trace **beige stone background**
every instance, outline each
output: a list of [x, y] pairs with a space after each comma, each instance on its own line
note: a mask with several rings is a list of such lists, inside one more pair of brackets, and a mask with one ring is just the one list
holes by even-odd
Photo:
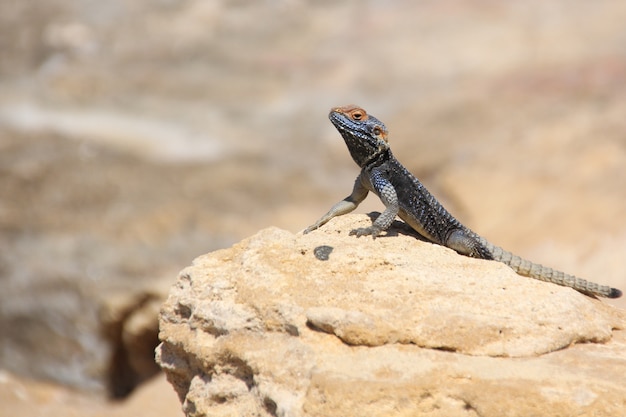
[[[106, 317], [111, 306], [150, 303], [132, 297], [173, 283], [177, 272], [197, 256], [227, 246], [269, 225], [296, 231], [304, 228], [349, 192], [358, 170], [326, 117], [329, 107], [356, 102], [387, 123], [394, 152], [461, 221], [496, 243], [533, 260], [626, 290], [626, 63], [626, 3], [619, 1], [381, 1], [136, 1], [0, 0], [0, 369], [2, 415], [132, 415], [177, 414], [179, 406], [173, 390], [158, 376], [121, 401], [106, 401], [106, 392], [116, 389], [106, 371], [112, 355]], [[371, 197], [359, 211], [380, 210], [382, 205]], [[612, 303], [626, 308], [624, 299]]]

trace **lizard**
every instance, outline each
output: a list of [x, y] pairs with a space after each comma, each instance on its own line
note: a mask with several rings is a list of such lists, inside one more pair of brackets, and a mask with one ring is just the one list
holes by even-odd
[[572, 288], [586, 295], [617, 298], [623, 293], [618, 289], [588, 281], [524, 259], [491, 243], [464, 225], [449, 213], [437, 199], [428, 191], [424, 185], [397, 160], [391, 151], [388, 139], [389, 132], [385, 124], [358, 106], [349, 105], [341, 107], [335, 107], [330, 110], [329, 119], [342, 136], [353, 160], [361, 169], [349, 196], [332, 206], [330, 210], [312, 225], [306, 228], [302, 233], [307, 234], [325, 224], [334, 217], [352, 212], [366, 197], [370, 191], [377, 195], [385, 206], [385, 210], [374, 220], [371, 226], [354, 229], [349, 234], [357, 237], [370, 236], [374, 239], [389, 228], [397, 216], [428, 241], [450, 248], [463, 255], [476, 258], [499, 261], [507, 265], [520, 275]]

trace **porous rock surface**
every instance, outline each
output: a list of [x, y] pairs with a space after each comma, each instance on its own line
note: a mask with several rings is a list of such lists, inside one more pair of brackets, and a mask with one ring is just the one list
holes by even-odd
[[570, 289], [521, 277], [504, 265], [460, 256], [448, 249], [419, 240], [399, 222], [377, 240], [347, 236], [350, 229], [369, 224], [370, 219], [362, 215], [349, 215], [334, 219], [321, 229], [304, 236], [269, 227], [229, 248], [198, 257], [191, 266], [182, 271], [161, 311], [157, 359], [179, 396], [186, 416], [520, 416], [619, 415], [626, 410], [626, 341], [624, 312]]

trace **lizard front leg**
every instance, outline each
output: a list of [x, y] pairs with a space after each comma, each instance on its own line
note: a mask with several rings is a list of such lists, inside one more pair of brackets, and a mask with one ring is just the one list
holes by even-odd
[[385, 211], [378, 217], [370, 227], [354, 229], [350, 233], [350, 235], [362, 236], [371, 235], [374, 239], [383, 231], [387, 230], [393, 222], [399, 211], [399, 203], [396, 191], [392, 184], [377, 168], [370, 172], [369, 179], [371, 185], [379, 197], [386, 207]]
[[333, 206], [328, 212], [312, 225], [306, 228], [303, 233], [306, 234], [316, 229], [325, 224], [334, 217], [346, 214], [352, 211], [366, 198], [368, 191], [363, 184], [362, 177], [362, 172], [355, 181], [352, 193], [347, 197]]

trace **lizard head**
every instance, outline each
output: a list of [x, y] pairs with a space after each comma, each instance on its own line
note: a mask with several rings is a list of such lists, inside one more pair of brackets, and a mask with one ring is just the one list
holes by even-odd
[[341, 134], [346, 144], [353, 159], [361, 168], [380, 154], [388, 150], [389, 146], [387, 138], [388, 131], [385, 125], [378, 119], [370, 115], [362, 108], [352, 105], [332, 108], [329, 114], [329, 119]]

